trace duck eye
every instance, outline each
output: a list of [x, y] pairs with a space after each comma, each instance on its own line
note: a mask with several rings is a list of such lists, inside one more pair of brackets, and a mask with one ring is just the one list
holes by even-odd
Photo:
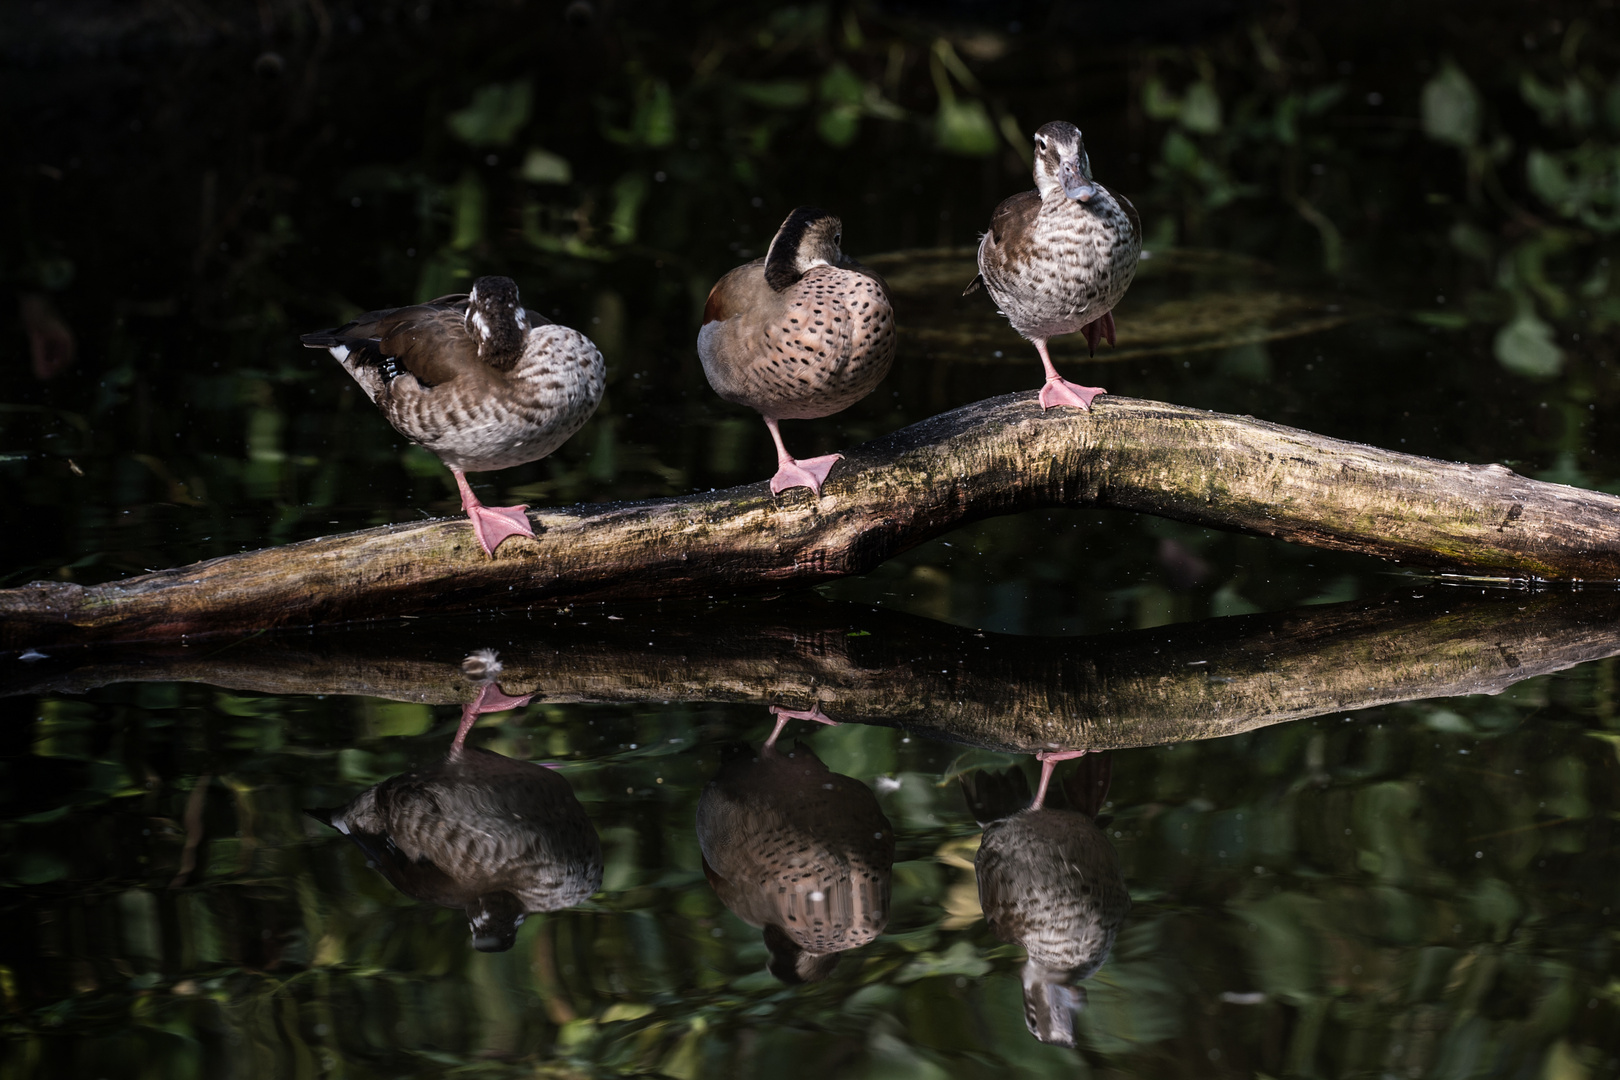
[[834, 237], [834, 241], [835, 245], [841, 244], [841, 233], [837, 233]]

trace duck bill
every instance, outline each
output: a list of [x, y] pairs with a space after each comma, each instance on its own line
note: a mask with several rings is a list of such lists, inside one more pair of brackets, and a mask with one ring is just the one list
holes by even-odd
[[1085, 203], [1096, 194], [1096, 187], [1083, 173], [1077, 160], [1064, 160], [1060, 165], [1058, 178], [1066, 196]]

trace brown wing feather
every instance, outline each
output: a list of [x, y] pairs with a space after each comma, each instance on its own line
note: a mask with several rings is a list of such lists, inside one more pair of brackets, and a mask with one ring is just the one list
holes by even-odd
[[747, 275], [743, 272], [763, 264], [765, 259], [757, 259], [752, 262], [735, 268], [723, 276], [712, 289], [706, 301], [702, 324], [726, 320], [747, 309], [761, 298], [747, 296], [744, 284]]
[[1031, 246], [1030, 238], [1041, 207], [1041, 197], [1037, 191], [1027, 191], [1009, 197], [997, 207], [992, 217], [986, 255], [999, 265], [1025, 257]]

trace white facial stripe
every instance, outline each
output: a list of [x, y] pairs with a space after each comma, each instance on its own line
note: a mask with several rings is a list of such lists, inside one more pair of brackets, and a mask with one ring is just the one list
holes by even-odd
[[516, 320], [520, 330], [526, 332], [529, 328], [529, 326], [525, 309], [520, 306], [516, 310]]
[[491, 331], [481, 312], [475, 309], [471, 313], [471, 321], [481, 340], [486, 341], [491, 337]]
[[348, 347], [343, 345], [334, 345], [329, 347], [329, 351], [332, 356], [340, 362], [344, 361], [348, 358], [350, 351]]

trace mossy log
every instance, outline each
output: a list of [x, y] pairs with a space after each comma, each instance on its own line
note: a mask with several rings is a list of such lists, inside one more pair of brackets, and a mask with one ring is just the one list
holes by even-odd
[[601, 610], [401, 623], [307, 634], [260, 635], [239, 641], [65, 650], [31, 665], [9, 664], [0, 693], [74, 693], [115, 681], [192, 681], [273, 694], [351, 694], [435, 704], [466, 704], [479, 690], [459, 666], [471, 650], [494, 646], [499, 650], [501, 690], [547, 702], [731, 702], [770, 706], [820, 710], [834, 720], [901, 727], [926, 736], [1001, 751], [1026, 752], [1052, 747], [1119, 748], [1218, 737], [1297, 719], [1431, 697], [1498, 693], [1523, 679], [1620, 653], [1620, 594], [1613, 590], [1530, 592], [1428, 585], [1372, 600], [1089, 637], [1027, 637], [984, 633], [883, 610], [810, 599], [789, 609], [760, 601], [666, 606], [656, 619], [609, 618]]
[[868, 571], [895, 554], [979, 518], [1051, 507], [1109, 507], [1379, 557], [1417, 566], [1510, 578], [1610, 582], [1620, 579], [1620, 497], [1526, 479], [1499, 465], [1456, 464], [1387, 451], [1244, 417], [1108, 395], [1090, 412], [1040, 409], [1029, 392], [967, 405], [848, 451], [818, 498], [802, 487], [773, 498], [764, 483], [661, 500], [546, 509], [530, 512], [538, 536], [508, 540], [493, 559], [482, 554], [464, 518], [394, 525], [249, 552], [96, 586], [43, 582], [0, 592], [0, 648], [19, 649], [72, 642], [143, 640], [563, 601], [632, 600], [781, 590]]

